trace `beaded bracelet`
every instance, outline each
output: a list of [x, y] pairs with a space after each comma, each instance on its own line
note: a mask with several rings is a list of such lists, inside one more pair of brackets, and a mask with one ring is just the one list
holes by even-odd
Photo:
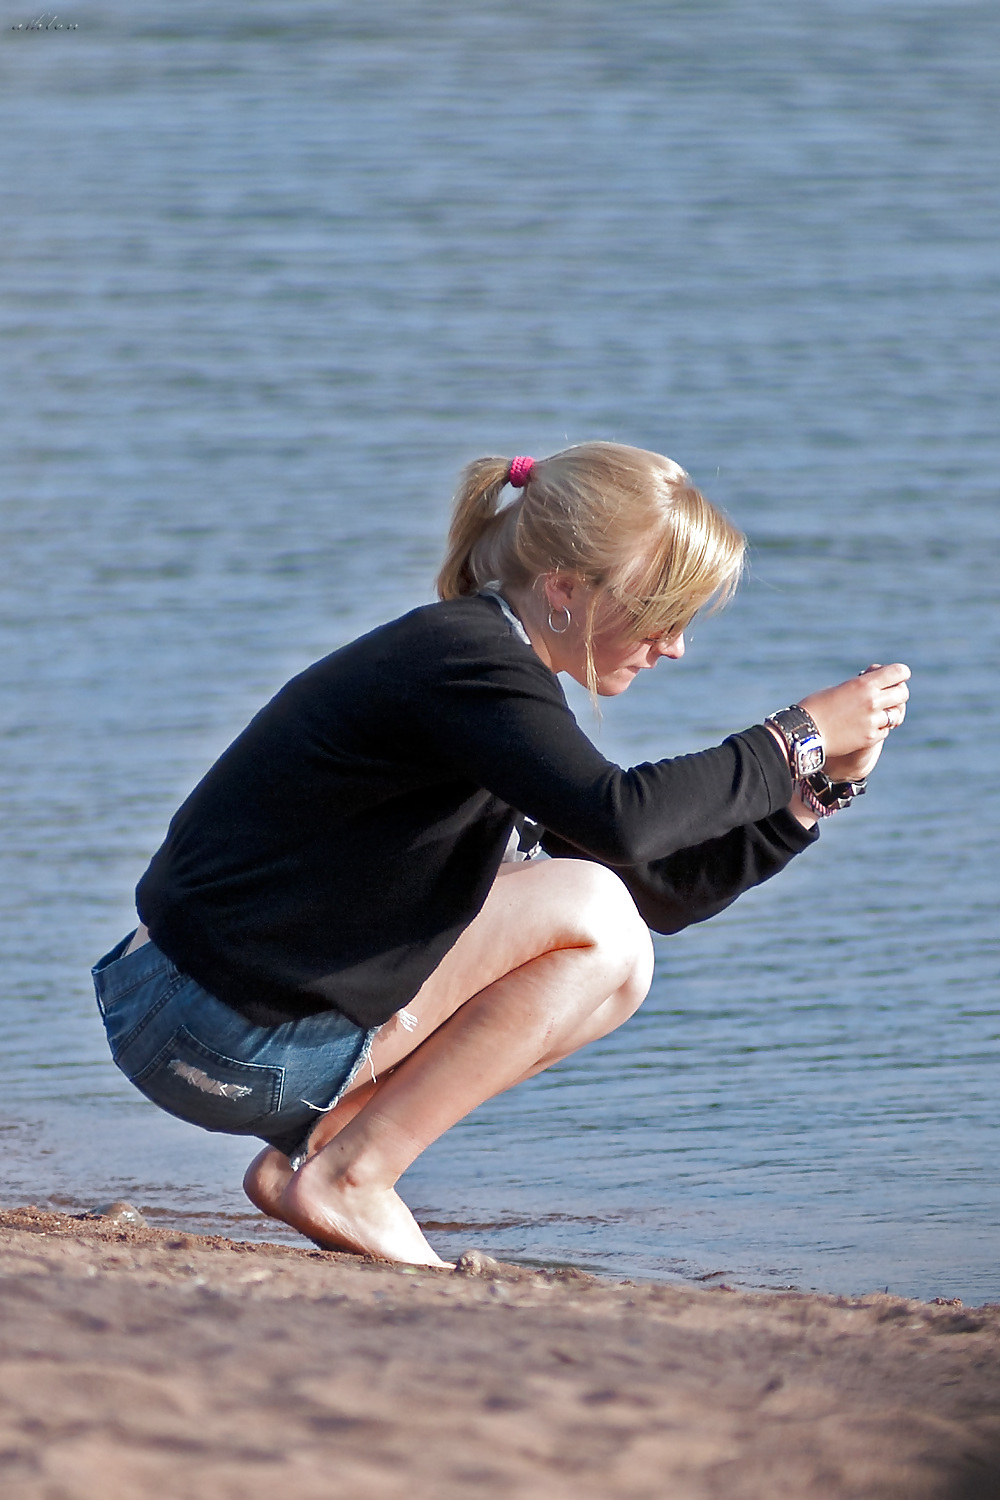
[[797, 789], [800, 797], [804, 804], [819, 818], [825, 818], [833, 815], [840, 810], [838, 805], [828, 806], [824, 805], [815, 794], [807, 779], [803, 778], [797, 784]]

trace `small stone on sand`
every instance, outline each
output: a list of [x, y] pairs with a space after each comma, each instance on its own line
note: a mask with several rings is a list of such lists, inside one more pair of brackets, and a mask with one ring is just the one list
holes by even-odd
[[486, 1277], [501, 1276], [503, 1271], [499, 1263], [495, 1259], [476, 1249], [471, 1249], [462, 1253], [458, 1258], [455, 1265], [455, 1270], [462, 1275]]
[[147, 1222], [139, 1211], [134, 1206], [123, 1200], [114, 1201], [96, 1206], [90, 1213], [110, 1219], [115, 1222], [141, 1228], [148, 1227]]

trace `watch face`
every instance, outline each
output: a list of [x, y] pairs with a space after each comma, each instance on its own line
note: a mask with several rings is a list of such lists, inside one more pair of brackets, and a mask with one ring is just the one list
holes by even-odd
[[799, 740], [795, 747], [798, 777], [802, 777], [810, 775], [821, 770], [825, 761], [825, 754], [821, 738], [817, 735], [808, 735]]

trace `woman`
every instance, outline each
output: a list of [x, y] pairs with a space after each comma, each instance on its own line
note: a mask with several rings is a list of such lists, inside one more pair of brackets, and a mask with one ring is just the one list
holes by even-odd
[[355, 641], [296, 677], [262, 710], [183, 804], [136, 892], [141, 926], [95, 967], [95, 982], [115, 1061], [160, 1106], [205, 1128], [258, 1136], [268, 1143], [248, 1169], [244, 1186], [254, 1204], [323, 1245], [410, 1263], [442, 1264], [394, 1189], [398, 1178], [427, 1145], [479, 1104], [619, 1026], [643, 1002], [652, 974], [650, 927], [668, 933], [713, 915], [814, 841], [816, 820], [856, 795], [906, 708], [906, 666], [874, 667], [698, 754], [622, 770], [606, 761], [576, 726], [556, 677], [564, 671], [601, 697], [623, 693], [639, 672], [684, 654], [684, 630], [698, 611], [731, 595], [743, 565], [744, 539], [668, 458], [616, 444], [590, 442], [541, 460], [482, 458], [464, 472], [439, 585], [440, 599]]

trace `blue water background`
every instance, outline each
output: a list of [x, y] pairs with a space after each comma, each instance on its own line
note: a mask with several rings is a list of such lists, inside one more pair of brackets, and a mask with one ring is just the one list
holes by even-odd
[[455, 473], [478, 452], [539, 453], [597, 435], [668, 451], [750, 532], [750, 579], [729, 612], [697, 627], [686, 659], [644, 677], [595, 724], [581, 694], [579, 716], [622, 763], [695, 749], [874, 659], [912, 665], [914, 700], [864, 803], [838, 818], [792, 870], [709, 924], [659, 943], [655, 985], [643, 1012], [617, 1035], [475, 1113], [407, 1173], [403, 1189], [442, 1252], [477, 1244], [503, 1256], [567, 1261], [625, 1275], [722, 1277], [733, 1283], [1000, 1299], [997, 932], [998, 556], [998, 12], [992, 4], [905, 0], [470, 1], [85, 4], [65, 13], [78, 31], [11, 32], [31, 15], [5, 0], [0, 7], [2, 409], [0, 991], [0, 1200], [81, 1208], [124, 1194], [162, 1223], [281, 1238], [239, 1195], [246, 1146], [161, 1117], [114, 1072], [91, 1004], [88, 965], [131, 925], [131, 890], [181, 798], [261, 702], [310, 659], [430, 596]]

